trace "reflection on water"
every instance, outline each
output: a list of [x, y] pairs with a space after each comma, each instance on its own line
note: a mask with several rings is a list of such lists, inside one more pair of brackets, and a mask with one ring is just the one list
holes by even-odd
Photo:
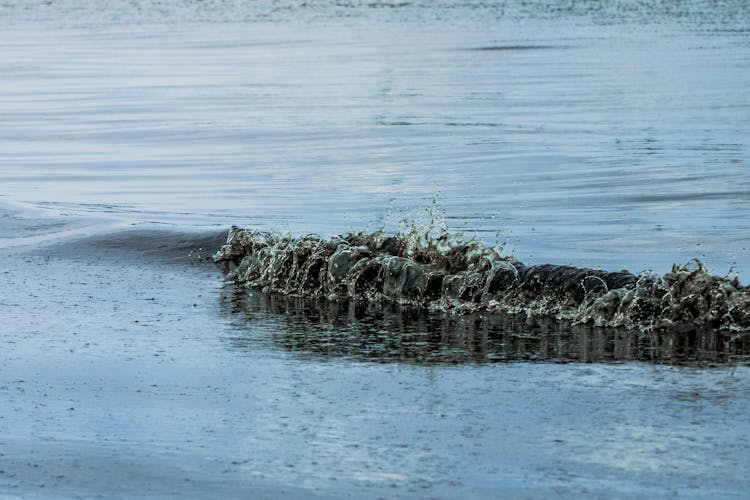
[[[484, 363], [518, 361], [593, 362], [636, 360], [670, 364], [700, 363], [704, 364], [746, 361], [750, 350], [750, 336], [736, 337], [715, 332], [694, 330], [675, 333], [637, 333], [520, 316], [478, 315], [457, 316], [420, 309], [361, 302], [287, 297], [229, 285], [222, 294], [222, 307], [227, 314], [237, 315], [245, 328], [231, 340], [234, 348], [253, 349], [263, 344], [314, 357], [344, 357], [364, 361], [426, 364], [439, 363]], [[252, 328], [271, 324], [274, 328]]]

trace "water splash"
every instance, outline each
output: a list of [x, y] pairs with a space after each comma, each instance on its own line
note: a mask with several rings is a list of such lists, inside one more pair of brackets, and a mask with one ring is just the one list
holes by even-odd
[[311, 235], [300, 237], [234, 228], [229, 233], [226, 244], [214, 255], [214, 261], [223, 266], [230, 281], [267, 292], [292, 296], [402, 304], [457, 314], [478, 313], [522, 315], [529, 318], [546, 318], [564, 322], [645, 332], [677, 332], [704, 329], [727, 333], [739, 338], [750, 334], [750, 289], [741, 286], [737, 278], [721, 277], [710, 274], [699, 261], [694, 260], [661, 276], [648, 272], [636, 274], [624, 270], [616, 272], [550, 264], [527, 266], [512, 256], [502, 255], [502, 250], [448, 232], [432, 215], [431, 223], [406, 226], [392, 236], [381, 231], [352, 233], [326, 239]]

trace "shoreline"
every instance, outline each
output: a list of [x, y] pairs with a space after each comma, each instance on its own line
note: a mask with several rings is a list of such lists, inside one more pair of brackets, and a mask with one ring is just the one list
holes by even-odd
[[183, 233], [164, 240], [158, 230], [146, 245], [125, 244], [121, 239], [101, 245], [85, 239], [41, 248], [4, 248], [0, 309], [5, 319], [0, 330], [0, 495], [23, 498], [140, 496], [149, 498], [206, 497], [218, 493], [227, 498], [378, 497], [490, 498], [495, 496], [666, 498], [678, 491], [684, 498], [741, 494], [750, 486], [746, 476], [750, 453], [740, 437], [750, 432], [745, 416], [750, 412], [750, 367], [736, 365], [711, 368], [680, 367], [639, 363], [410, 363], [342, 357], [319, 343], [320, 353], [290, 342], [308, 327], [286, 322], [290, 318], [273, 310], [254, 309], [238, 314], [221, 302], [226, 288], [220, 271], [205, 263], [191, 265], [186, 246], [157, 258], [152, 243], [186, 241]]

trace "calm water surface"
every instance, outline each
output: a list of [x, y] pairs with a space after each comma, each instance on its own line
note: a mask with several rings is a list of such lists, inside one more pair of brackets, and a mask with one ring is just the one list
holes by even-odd
[[395, 229], [399, 218], [416, 218], [437, 194], [451, 229], [468, 231], [489, 242], [501, 241], [523, 261], [662, 271], [697, 256], [722, 275], [734, 264], [745, 282], [750, 275], [750, 181], [748, 175], [750, 124], [750, 14], [744, 2], [631, 5], [626, 2], [476, 4], [472, 2], [381, 4], [358, 2], [77, 2], [19, 2], [0, 5], [0, 188], [5, 199], [65, 214], [114, 214], [129, 221], [198, 225], [245, 225], [256, 228], [328, 234], [384, 225]]

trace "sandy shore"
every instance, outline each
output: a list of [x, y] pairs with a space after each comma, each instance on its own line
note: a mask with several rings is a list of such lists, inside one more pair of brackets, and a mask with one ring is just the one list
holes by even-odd
[[750, 466], [750, 367], [689, 368], [630, 363], [613, 364], [543, 363], [465, 364], [371, 363], [280, 348], [267, 340], [289, 325], [277, 314], [237, 315], [222, 305], [223, 281], [221, 274], [190, 251], [214, 244], [222, 235], [120, 230], [41, 246], [4, 242], [0, 279], [0, 497], [19, 498], [95, 497], [348, 498], [407, 497], [433, 498], [554, 497], [743, 497], [750, 487], [746, 472]]

